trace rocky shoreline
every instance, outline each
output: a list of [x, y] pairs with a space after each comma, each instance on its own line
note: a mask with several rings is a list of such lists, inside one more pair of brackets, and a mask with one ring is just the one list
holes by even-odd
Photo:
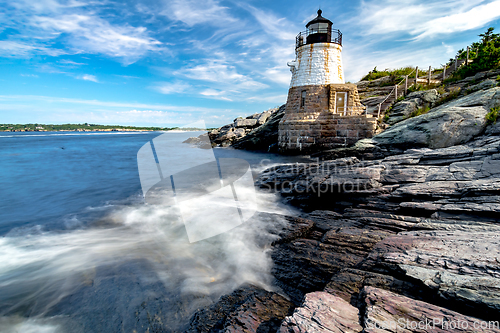
[[[276, 289], [270, 292], [251, 285], [241, 287], [208, 308], [199, 310], [191, 320], [189, 332], [500, 332], [500, 142], [500, 123], [489, 124], [485, 120], [485, 115], [500, 104], [500, 87], [492, 86], [490, 76], [484, 74], [481, 81], [466, 93], [457, 94], [455, 99], [434, 107], [440, 95], [434, 91], [414, 94], [395, 105], [390, 128], [373, 138], [358, 142], [355, 146], [318, 153], [316, 163], [284, 165], [265, 170], [255, 182], [262, 191], [278, 191], [285, 202], [302, 209], [302, 216], [292, 217], [261, 213], [257, 218], [267, 221], [270, 229], [276, 219], [287, 219], [288, 226], [276, 232], [278, 239], [268, 245], [271, 250]], [[405, 109], [422, 107], [426, 103], [432, 107], [427, 114], [409, 118]]]

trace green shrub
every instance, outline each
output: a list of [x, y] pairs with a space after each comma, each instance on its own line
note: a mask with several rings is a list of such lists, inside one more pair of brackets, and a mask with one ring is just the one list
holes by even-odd
[[493, 108], [492, 108], [488, 114], [486, 114], [485, 118], [487, 125], [490, 125], [496, 123], [497, 121], [500, 109], [500, 106], [497, 107]]
[[[473, 62], [460, 68], [453, 74], [452, 78], [455, 80], [459, 80], [469, 76], [471, 76], [479, 72], [497, 68], [500, 67], [500, 34], [493, 34], [494, 28], [490, 27], [484, 34], [480, 34], [481, 41], [472, 43], [470, 50], [472, 50], [469, 54], [470, 59], [473, 59]], [[460, 50], [457, 55], [463, 59], [466, 53], [464, 50]]]
[[428, 106], [426, 106], [421, 108], [420, 108], [412, 112], [409, 116], [409, 118], [415, 117], [428, 113], [430, 109]]

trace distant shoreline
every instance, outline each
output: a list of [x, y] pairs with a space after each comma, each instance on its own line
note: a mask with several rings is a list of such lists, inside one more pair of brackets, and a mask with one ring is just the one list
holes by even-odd
[[141, 127], [131, 126], [109, 125], [87, 124], [67, 124], [61, 125], [39, 124], [0, 124], [0, 132], [142, 132], [165, 131], [169, 131], [184, 132], [205, 130], [203, 129], [192, 128], [164, 127]]

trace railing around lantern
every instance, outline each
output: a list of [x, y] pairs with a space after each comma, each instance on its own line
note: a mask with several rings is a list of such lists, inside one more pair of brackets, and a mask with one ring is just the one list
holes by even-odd
[[[299, 33], [296, 37], [296, 50], [303, 45], [321, 42], [335, 43], [342, 46], [342, 33], [337, 29], [309, 29]], [[316, 36], [323, 38], [312, 38]]]
[[349, 106], [347, 107], [337, 107], [334, 113], [335, 114], [342, 116], [356, 116], [365, 114], [366, 107], [364, 106]]

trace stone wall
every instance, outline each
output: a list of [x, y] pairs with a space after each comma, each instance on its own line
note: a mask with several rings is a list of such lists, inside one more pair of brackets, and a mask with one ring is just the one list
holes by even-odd
[[283, 119], [279, 125], [279, 151], [289, 153], [306, 153], [319, 150], [330, 149], [349, 146], [364, 138], [369, 138], [373, 136], [377, 125], [377, 121], [375, 117], [361, 115], [359, 116], [341, 116], [326, 112], [324, 112], [314, 120]]
[[341, 53], [342, 47], [334, 43], [315, 43], [301, 46], [297, 51], [297, 58], [288, 64], [292, 72], [291, 87], [295, 87], [308, 85], [339, 84], [344, 84], [344, 78]]
[[[290, 88], [284, 116], [279, 125], [279, 151], [287, 153], [307, 153], [313, 151], [349, 146], [361, 139], [373, 137], [377, 124], [376, 118], [364, 114], [362, 105], [359, 100], [356, 85], [352, 84], [329, 84], [327, 85], [312, 85]], [[348, 92], [347, 107], [357, 107], [357, 113], [346, 115], [335, 114], [335, 92]], [[301, 97], [302, 91], [306, 91], [306, 98], [303, 107], [301, 103]]]

